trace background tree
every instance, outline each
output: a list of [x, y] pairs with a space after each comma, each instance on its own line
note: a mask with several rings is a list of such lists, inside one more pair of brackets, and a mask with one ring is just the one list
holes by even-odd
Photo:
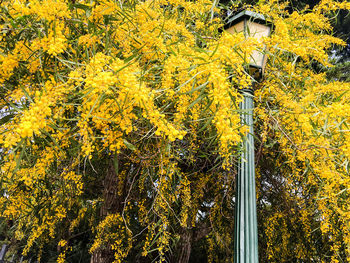
[[[1, 190], [0, 205], [3, 234], [11, 246], [44, 262], [89, 262], [91, 253], [91, 262], [148, 262], [157, 261], [180, 262], [231, 262], [233, 250], [233, 211], [234, 180], [241, 138], [248, 131], [240, 122], [238, 106], [241, 99], [238, 89], [250, 86], [254, 81], [245, 70], [252, 50], [267, 45], [269, 58], [265, 80], [256, 87], [256, 109], [260, 257], [262, 262], [308, 262], [349, 261], [350, 243], [348, 203], [350, 138], [347, 125], [350, 109], [349, 84], [337, 81], [329, 82], [326, 75], [315, 70], [315, 65], [330, 67], [327, 52], [335, 45], [346, 45], [343, 41], [330, 35], [331, 25], [329, 18], [336, 10], [350, 8], [348, 3], [322, 1], [313, 7], [291, 12], [288, 3], [275, 1], [260, 1], [250, 9], [262, 13], [275, 24], [275, 34], [259, 43], [240, 34], [231, 35], [219, 30], [224, 22], [215, 15], [221, 11], [210, 0], [190, 1], [165, 0], [143, 1], [90, 1], [34, 0], [23, 2], [4, 0], [1, 4], [0, 78], [2, 115], [0, 133], [1, 159]], [[229, 7], [234, 10], [241, 8], [241, 1], [236, 1]]]

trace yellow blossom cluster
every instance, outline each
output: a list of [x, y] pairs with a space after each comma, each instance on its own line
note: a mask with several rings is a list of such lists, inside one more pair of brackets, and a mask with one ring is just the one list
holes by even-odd
[[91, 47], [95, 44], [98, 43], [99, 39], [99, 37], [95, 35], [88, 34], [86, 35], [80, 36], [78, 42], [81, 45], [83, 45], [87, 47]]
[[50, 32], [49, 32], [48, 36], [43, 38], [38, 41], [34, 42], [33, 44], [36, 48], [40, 48], [40, 47], [49, 54], [55, 56], [58, 54], [63, 53], [66, 48], [67, 44], [67, 40], [63, 34], [62, 35], [61, 26], [57, 26], [55, 29]]
[[37, 0], [33, 0], [25, 4], [23, 1], [14, 1], [12, 5], [10, 6], [9, 11], [11, 16], [15, 17], [19, 17], [27, 15], [34, 15], [40, 19], [44, 19], [50, 22], [54, 21], [59, 18], [68, 18], [71, 16], [70, 12], [68, 8], [67, 2], [59, 0], [47, 0], [41, 1]]
[[5, 126], [1, 127], [1, 130], [6, 131], [10, 131], [10, 133], [2, 135], [0, 138], [0, 142], [3, 142], [4, 147], [7, 148], [11, 147], [18, 143], [21, 139], [34, 136], [32, 134], [39, 134], [41, 129], [42, 130], [48, 129], [47, 125], [49, 121], [52, 114], [52, 111], [50, 107], [55, 106], [58, 101], [59, 101], [60, 97], [68, 91], [67, 87], [63, 84], [57, 84], [54, 80], [50, 80], [45, 83], [44, 92], [36, 91], [35, 94], [36, 100], [30, 105], [29, 109], [19, 112], [20, 116], [17, 116], [14, 120], [9, 126], [15, 125], [17, 127], [14, 129], [9, 128], [11, 127]]
[[[113, 263], [121, 263], [123, 259], [127, 256], [128, 252], [131, 248], [131, 234], [129, 229], [126, 229], [122, 216], [118, 214], [110, 214], [98, 225], [96, 230], [97, 234], [96, 238], [93, 245], [91, 246], [90, 251], [93, 252], [97, 250], [100, 246], [108, 244], [115, 253], [114, 254], [115, 257]], [[114, 232], [108, 231], [112, 228], [116, 231]]]

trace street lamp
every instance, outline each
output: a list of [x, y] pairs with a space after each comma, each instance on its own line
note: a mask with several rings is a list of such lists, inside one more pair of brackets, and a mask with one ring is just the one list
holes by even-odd
[[[244, 98], [242, 103], [240, 103], [241, 115], [241, 121], [249, 127], [249, 132], [242, 142], [243, 147], [237, 175], [236, 180], [235, 211], [235, 232], [234, 236], [235, 248], [234, 263], [258, 263], [258, 245], [257, 222], [256, 202], [255, 179], [254, 144], [253, 129], [253, 110], [254, 106], [253, 101], [254, 96], [253, 87], [250, 88], [240, 90]], [[256, 38], [259, 42], [262, 37], [266, 37], [270, 35], [271, 29], [271, 24], [267, 23], [263, 15], [245, 10], [229, 18], [228, 23], [223, 27], [226, 31], [232, 34], [243, 32], [246, 38]], [[248, 69], [250, 74], [256, 79], [261, 79], [263, 75], [266, 62], [266, 56], [264, 51], [255, 50], [250, 56]]]

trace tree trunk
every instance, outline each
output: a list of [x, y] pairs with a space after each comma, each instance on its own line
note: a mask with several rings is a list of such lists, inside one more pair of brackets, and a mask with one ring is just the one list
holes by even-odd
[[187, 229], [183, 229], [183, 233], [181, 235], [180, 241], [178, 245], [177, 253], [174, 263], [188, 263], [190, 258], [191, 251], [191, 247], [193, 236], [193, 230], [191, 229], [185, 228]]
[[[126, 193], [126, 180], [122, 181], [119, 181], [118, 175], [115, 168], [113, 163], [113, 159], [111, 159], [108, 165], [105, 178], [103, 182], [103, 199], [104, 201], [100, 210], [100, 217], [102, 221], [108, 214], [121, 213], [123, 208], [123, 204]], [[109, 263], [113, 262], [114, 258], [114, 254], [111, 248], [107, 244], [107, 248], [101, 248], [94, 251], [90, 263]], [[120, 184], [124, 184], [123, 185], [122, 193], [118, 194], [118, 184], [120, 188]]]
[[[90, 263], [109, 263], [113, 262], [113, 253], [108, 253], [108, 251], [102, 251], [101, 249], [97, 249], [99, 250], [94, 251], [93, 256], [92, 254]], [[112, 254], [112, 258], [111, 256], [110, 254]]]

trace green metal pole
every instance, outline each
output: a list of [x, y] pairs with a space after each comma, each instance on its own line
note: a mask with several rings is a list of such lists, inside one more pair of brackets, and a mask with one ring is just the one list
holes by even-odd
[[249, 126], [249, 132], [242, 142], [242, 152], [238, 172], [236, 179], [235, 214], [235, 248], [234, 263], [258, 263], [258, 245], [257, 222], [256, 202], [255, 179], [254, 147], [253, 126], [253, 110], [254, 106], [253, 95], [253, 89], [241, 89], [244, 99], [240, 105], [241, 113], [241, 122]]

